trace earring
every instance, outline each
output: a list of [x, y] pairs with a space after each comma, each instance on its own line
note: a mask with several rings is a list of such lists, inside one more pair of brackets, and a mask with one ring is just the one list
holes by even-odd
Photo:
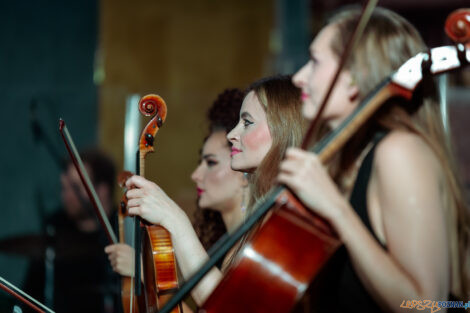
[[245, 215], [246, 211], [246, 192], [247, 191], [244, 189], [248, 187], [244, 187], [242, 191], [242, 195], [241, 208], [242, 214]]
[[350, 87], [357, 85], [356, 84], [355, 78], [352, 76], [351, 75], [351, 80], [349, 84]]
[[247, 199], [249, 202], [249, 186], [247, 185], [243, 187], [242, 188], [242, 194], [241, 207], [240, 209], [242, 213], [243, 217], [243, 219], [245, 219], [247, 211], [247, 205], [248, 207]]

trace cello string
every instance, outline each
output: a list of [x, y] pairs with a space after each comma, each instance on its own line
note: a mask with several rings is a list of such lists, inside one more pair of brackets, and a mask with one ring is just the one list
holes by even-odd
[[340, 58], [340, 62], [333, 78], [326, 93], [323, 98], [320, 106], [316, 115], [314, 119], [310, 124], [305, 134], [300, 148], [306, 151], [311, 140], [313, 135], [319, 126], [319, 122], [323, 112], [326, 107], [327, 103], [339, 77], [350, 55], [356, 48], [373, 11], [377, 4], [378, 0], [369, 0], [367, 4], [363, 9], [362, 13], [354, 31], [345, 48]]
[[33, 304], [38, 306], [45, 311], [50, 313], [54, 313], [54, 311], [53, 311], [35, 299], [12, 284], [10, 283], [2, 277], [0, 275], [0, 283], [4, 285], [5, 287], [18, 294]]
[[[200, 267], [180, 289], [166, 304], [160, 312], [163, 313], [169, 313], [195, 286], [205, 275], [235, 244], [240, 238], [251, 230], [252, 228], [271, 207], [275, 200], [285, 188], [279, 185], [272, 188], [265, 198], [266, 200], [256, 205], [251, 216], [230, 235], [220, 238], [221, 244], [215, 243], [220, 249], [212, 251], [214, 255], [209, 255], [209, 259]], [[305, 150], [311, 138], [318, 123], [317, 122], [328, 100], [329, 96], [333, 89], [341, 69], [347, 61], [343, 59], [348, 58], [350, 51], [355, 48], [370, 18], [378, 0], [368, 0], [368, 1], [362, 12], [352, 36], [349, 40], [346, 48], [342, 55], [338, 69], [319, 110], [316, 117], [310, 125], [305, 135], [301, 146]]]

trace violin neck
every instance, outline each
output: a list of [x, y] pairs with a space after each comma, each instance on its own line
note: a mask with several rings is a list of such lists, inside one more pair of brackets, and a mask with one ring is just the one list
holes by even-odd
[[143, 177], [145, 177], [145, 161], [144, 157], [139, 157], [139, 169], [138, 174]]

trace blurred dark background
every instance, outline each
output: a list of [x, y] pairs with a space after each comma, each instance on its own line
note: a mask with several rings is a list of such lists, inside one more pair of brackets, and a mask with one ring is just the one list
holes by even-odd
[[[165, 99], [168, 107], [168, 119], [156, 139], [156, 153], [147, 157], [147, 177], [155, 181], [189, 213], [193, 212], [196, 195], [195, 188], [189, 177], [197, 163], [199, 150], [206, 131], [205, 112], [217, 95], [226, 88], [245, 87], [254, 80], [275, 73], [294, 73], [308, 58], [308, 45], [330, 12], [343, 5], [358, 2], [342, 0], [222, 0], [180, 1], [146, 0], [132, 1], [116, 0], [44, 1], [0, 1], [0, 119], [2, 151], [0, 158], [0, 193], [2, 201], [0, 220], [0, 240], [41, 232], [45, 217], [53, 212], [60, 204], [59, 160], [67, 155], [58, 133], [58, 118], [64, 117], [79, 149], [96, 146], [112, 156], [119, 171], [123, 166], [125, 103], [132, 94], [157, 93]], [[379, 5], [390, 8], [405, 16], [418, 28], [429, 46], [449, 44], [443, 29], [445, 19], [452, 10], [470, 5], [468, 0], [382, 0]], [[470, 73], [468, 69], [447, 77], [449, 114], [465, 185], [470, 186], [470, 142], [466, 125], [470, 123]], [[29, 260], [27, 253], [8, 253], [0, 251], [0, 275], [18, 286], [22, 285]]]

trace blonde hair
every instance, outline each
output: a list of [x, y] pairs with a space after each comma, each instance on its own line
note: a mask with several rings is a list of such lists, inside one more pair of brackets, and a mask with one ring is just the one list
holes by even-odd
[[[245, 93], [254, 92], [262, 106], [266, 114], [267, 122], [272, 140], [272, 144], [270, 149], [254, 172], [248, 175], [250, 195], [250, 199], [247, 208], [247, 215], [251, 214], [255, 205], [263, 200], [267, 192], [275, 185], [280, 163], [288, 147], [293, 146], [299, 146], [301, 142], [307, 125], [302, 116], [302, 106], [300, 90], [294, 86], [291, 80], [291, 76], [275, 76], [262, 79], [254, 83], [248, 87]], [[259, 228], [260, 222], [254, 227], [237, 243], [231, 256], [222, 269], [223, 271], [234, 262], [236, 256], [250, 237]]]
[[[466, 297], [467, 286], [465, 264], [468, 242], [468, 213], [461, 185], [457, 175], [456, 165], [453, 156], [450, 138], [444, 130], [438, 102], [435, 83], [426, 80], [411, 104], [407, 102], [406, 107], [395, 101], [388, 103], [376, 114], [375, 124], [367, 124], [367, 128], [402, 129], [418, 134], [432, 149], [440, 161], [446, 180], [443, 185], [450, 247], [450, 254], [452, 265], [452, 291], [455, 296]], [[426, 50], [426, 46], [415, 28], [406, 20], [394, 12], [378, 7], [374, 12], [355, 51], [346, 65], [358, 87], [361, 99], [366, 95], [385, 78], [400, 67], [404, 62], [418, 53]], [[344, 48], [360, 15], [359, 9], [347, 9], [338, 13], [328, 22], [336, 28], [337, 36], [332, 40], [331, 47], [332, 51], [339, 57]]]
[[256, 202], [262, 201], [264, 195], [274, 186], [280, 163], [281, 162], [288, 147], [293, 146], [299, 146], [306, 128], [306, 123], [303, 118], [301, 110], [302, 106], [300, 90], [292, 84], [291, 76], [274, 76], [257, 81], [249, 87], [246, 93], [253, 91], [261, 104], [266, 113], [267, 122], [272, 140], [272, 146], [255, 171], [249, 176], [251, 195], [249, 206], [250, 210]]

